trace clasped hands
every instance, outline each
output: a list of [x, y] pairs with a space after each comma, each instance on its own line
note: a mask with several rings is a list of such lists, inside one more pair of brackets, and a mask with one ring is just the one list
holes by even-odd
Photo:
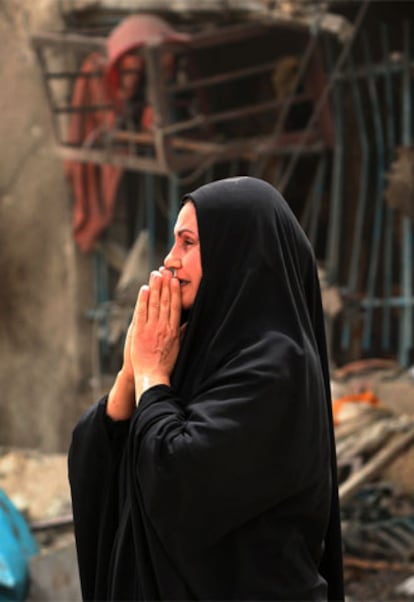
[[178, 356], [180, 340], [181, 299], [180, 284], [177, 278], [173, 277], [171, 271], [165, 268], [161, 268], [157, 271], [151, 272], [149, 284], [141, 287], [139, 293], [132, 320], [127, 336], [127, 342], [124, 357], [124, 366], [134, 378], [135, 390], [137, 401], [144, 390], [156, 384], [170, 384], [170, 376]]
[[150, 387], [159, 384], [170, 385], [170, 376], [178, 356], [180, 341], [181, 297], [179, 280], [167, 269], [162, 266], [159, 270], [151, 272], [148, 285], [143, 285], [140, 289], [134, 310], [133, 317], [128, 329], [124, 347], [123, 360], [123, 365], [112, 388], [108, 398], [107, 413], [116, 420], [123, 419], [130, 417], [143, 392]]

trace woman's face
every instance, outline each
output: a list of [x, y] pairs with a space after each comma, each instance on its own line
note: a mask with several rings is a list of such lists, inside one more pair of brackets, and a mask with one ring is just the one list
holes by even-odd
[[180, 211], [174, 229], [174, 243], [172, 248], [164, 261], [165, 268], [175, 268], [175, 275], [180, 280], [182, 308], [186, 309], [191, 308], [194, 302], [202, 276], [201, 256], [196, 213], [194, 206], [192, 202], [186, 202]]

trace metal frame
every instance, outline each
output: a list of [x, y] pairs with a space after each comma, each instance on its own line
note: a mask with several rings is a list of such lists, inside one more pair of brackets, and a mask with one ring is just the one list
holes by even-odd
[[[76, 78], [86, 76], [80, 70], [56, 71], [48, 62], [48, 51], [77, 53], [80, 57], [91, 51], [97, 51], [105, 55], [105, 37], [94, 38], [76, 34], [61, 34], [41, 33], [32, 37], [33, 46], [37, 54], [50, 111], [57, 146], [56, 151], [63, 159], [102, 164], [110, 163], [117, 166], [153, 174], [177, 174], [186, 177], [215, 163], [237, 159], [264, 162], [268, 156], [291, 154], [299, 144], [309, 153], [319, 153], [324, 146], [332, 144], [332, 134], [329, 130], [329, 107], [325, 108], [322, 126], [316, 121], [303, 145], [300, 131], [284, 131], [285, 123], [290, 108], [305, 101], [314, 102], [319, 91], [312, 84], [317, 73], [323, 78], [322, 66], [317, 59], [318, 32], [303, 33], [305, 41], [309, 34], [309, 42], [300, 66], [297, 84], [304, 82], [306, 92], [296, 93], [282, 100], [271, 99], [236, 108], [215, 111], [205, 110], [190, 118], [178, 121], [172, 118], [167, 101], [173, 94], [185, 92], [203, 95], [208, 99], [209, 91], [218, 85], [227, 86], [255, 75], [265, 75], [275, 68], [278, 59], [247, 67], [235, 68], [226, 72], [188, 78], [186, 82], [166, 83], [161, 76], [161, 54], [168, 49], [178, 57], [201, 49], [259, 38], [265, 33], [277, 29], [274, 24], [245, 23], [219, 29], [213, 33], [194, 34], [187, 45], [147, 45], [136, 51], [145, 58], [148, 97], [154, 112], [154, 126], [151, 132], [112, 127], [97, 136], [92, 147], [68, 142], [59, 125], [59, 115], [69, 116], [74, 112], [91, 112], [114, 109], [108, 103], [92, 106], [74, 107], [69, 103], [61, 107], [55, 100], [51, 83], [56, 80], [66, 81], [69, 89]], [[205, 128], [217, 127], [221, 129], [231, 123], [246, 123], [252, 117], [278, 111], [277, 131], [234, 139], [222, 139], [206, 136]]]

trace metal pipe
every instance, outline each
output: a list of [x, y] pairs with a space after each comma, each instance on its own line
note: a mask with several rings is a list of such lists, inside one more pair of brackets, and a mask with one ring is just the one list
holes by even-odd
[[[381, 119], [381, 114], [375, 78], [369, 73], [367, 80], [369, 96], [372, 108], [372, 113], [374, 129], [375, 145], [377, 156], [376, 179], [376, 191], [374, 208], [375, 210], [367, 284], [367, 293], [368, 297], [374, 297], [378, 274], [379, 257], [382, 228], [384, 203], [385, 148], [383, 129]], [[363, 338], [363, 349], [368, 350], [372, 340], [373, 312], [370, 307], [364, 317]], [[366, 35], [363, 36], [363, 46], [365, 61], [368, 71], [372, 64], [372, 59]]]
[[373, 297], [361, 300], [360, 305], [364, 308], [390, 308], [394, 307], [403, 308], [407, 307], [411, 308], [414, 307], [414, 297], [410, 297], [400, 296], [402, 297], [377, 298]]
[[245, 68], [231, 71], [212, 76], [197, 79], [183, 83], [176, 83], [167, 85], [166, 88], [167, 92], [172, 93], [197, 89], [201, 87], [210, 87], [214, 85], [218, 85], [223, 83], [227, 83], [235, 80], [270, 71], [279, 64], [280, 58], [277, 59], [258, 66]]
[[106, 51], [106, 45], [107, 41], [106, 37], [90, 36], [72, 33], [62, 33], [45, 32], [37, 34], [32, 34], [31, 39], [32, 44], [36, 49], [46, 46], [73, 48], [73, 50], [100, 50], [104, 52]]
[[[410, 146], [412, 143], [412, 95], [411, 80], [410, 57], [411, 53], [410, 34], [410, 23], [406, 20], [403, 25], [404, 57], [403, 82], [403, 103], [402, 112], [403, 116], [402, 125], [403, 128], [402, 135], [403, 146]], [[401, 286], [404, 297], [408, 298], [412, 296], [413, 288], [413, 266], [412, 262], [413, 244], [413, 227], [411, 221], [408, 217], [402, 217], [402, 223], [403, 245], [402, 244]], [[403, 308], [400, 323], [399, 360], [402, 365], [408, 366], [412, 359], [410, 356], [413, 346], [413, 309], [408, 305]]]
[[[283, 107], [284, 101], [278, 100], [272, 100], [252, 105], [246, 105], [240, 108], [208, 114], [197, 115], [196, 117], [175, 123], [162, 128], [163, 134], [173, 134], [179, 132], [220, 122], [233, 120], [258, 114], [277, 110], [279, 107]], [[302, 94], [293, 96], [294, 103], [301, 103], [309, 100], [309, 94]]]
[[176, 175], [173, 174], [168, 177], [169, 216], [168, 244], [169, 248], [172, 248], [174, 241], [174, 227], [177, 216], [179, 204], [179, 188], [178, 179]]
[[[395, 129], [394, 125], [395, 113], [392, 78], [392, 72], [390, 60], [390, 54], [389, 35], [387, 26], [384, 23], [381, 28], [381, 38], [382, 48], [385, 64], [384, 78], [385, 90], [385, 101], [386, 107], [385, 114], [386, 118], [387, 158], [387, 164], [389, 165], [394, 154], [396, 137]], [[387, 204], [385, 211], [384, 244], [384, 281], [383, 292], [386, 299], [390, 298], [392, 294], [393, 276], [393, 245], [394, 215], [394, 209]], [[387, 305], [384, 309], [383, 314], [382, 348], [389, 351], [391, 339], [391, 307]]]
[[364, 0], [356, 17], [352, 32], [341, 52], [339, 56], [336, 64], [325, 88], [318, 101], [302, 135], [302, 144], [291, 158], [282, 180], [279, 185], [279, 189], [283, 194], [292, 175], [301, 154], [301, 150], [306, 144], [308, 136], [310, 135], [317, 120], [328, 98], [334, 83], [336, 74], [340, 72], [352, 47], [357, 34], [363, 21], [371, 0]]
[[[308, 189], [303, 209], [299, 220], [313, 246], [313, 244], [309, 234], [311, 221], [314, 224], [315, 218], [314, 204], [320, 187], [320, 183], [322, 167], [325, 155], [321, 155], [317, 164], [313, 179]], [[319, 211], [319, 208], [316, 213], [316, 219]]]
[[146, 218], [148, 233], [148, 269], [151, 270], [158, 266], [154, 266], [155, 256], [155, 202], [154, 193], [155, 189], [154, 182], [155, 175], [146, 173], [144, 175], [144, 192], [146, 211]]
[[[359, 185], [357, 205], [351, 256], [349, 267], [347, 288], [352, 294], [356, 291], [358, 284], [358, 277], [361, 267], [361, 249], [362, 245], [364, 220], [366, 212], [367, 201], [369, 166], [369, 155], [368, 140], [360, 87], [355, 77], [355, 65], [351, 54], [348, 63], [349, 74], [354, 108], [356, 113], [357, 127], [359, 135], [359, 141], [361, 152]], [[344, 323], [341, 339], [341, 347], [348, 350], [351, 342], [351, 323], [349, 317]]]
[[[332, 101], [334, 109], [335, 144], [330, 196], [330, 206], [328, 232], [326, 251], [326, 267], [327, 279], [329, 283], [334, 283], [338, 281], [339, 261], [340, 225], [342, 209], [344, 161], [344, 113], [342, 100], [343, 96], [342, 92], [343, 84], [340, 83], [332, 89]], [[331, 46], [329, 43], [327, 49], [327, 57], [328, 63], [333, 64]]]
[[327, 170], [327, 158], [325, 153], [319, 159], [316, 175], [314, 181], [312, 193], [312, 213], [310, 221], [308, 236], [313, 248], [316, 246], [318, 221], [321, 205], [324, 188], [324, 184]]
[[[358, 78], [365, 79], [370, 72], [371, 77], [377, 78], [381, 78], [385, 76], [389, 72], [392, 74], [399, 74], [401, 71], [401, 61], [396, 60], [393, 64], [388, 57], [388, 63], [380, 63], [372, 65], [372, 68], [368, 71], [366, 67], [360, 66], [356, 67], [355, 72], [355, 77]], [[335, 80], [346, 79], [346, 74], [344, 72], [335, 74]], [[410, 68], [414, 70], [414, 61], [410, 61]]]
[[97, 359], [99, 366], [99, 374], [101, 374], [103, 364], [109, 353], [109, 311], [107, 305], [109, 298], [108, 267], [104, 256], [99, 252], [94, 251], [93, 256], [94, 290], [94, 296], [95, 306], [101, 309], [102, 313], [98, 319], [100, 328], [95, 331], [99, 334], [96, 341], [98, 358]]
[[[292, 87], [292, 90], [296, 90], [303, 79], [317, 44], [318, 40], [318, 28], [315, 27], [311, 32], [311, 36], [307, 45]], [[280, 111], [278, 115], [276, 123], [272, 133], [272, 135], [277, 141], [283, 130], [284, 125], [289, 112], [292, 106], [298, 97], [293, 94], [291, 94], [282, 101], [283, 103]], [[262, 174], [266, 164], [266, 159], [262, 158], [257, 164], [257, 174]]]

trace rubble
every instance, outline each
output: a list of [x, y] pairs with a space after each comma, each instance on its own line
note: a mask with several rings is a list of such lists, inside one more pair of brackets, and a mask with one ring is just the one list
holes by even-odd
[[24, 515], [29, 522], [51, 518], [66, 514], [71, 510], [70, 494], [67, 476], [67, 459], [65, 454], [45, 454], [31, 449], [9, 448], [0, 448], [0, 488], [6, 492], [13, 503]]
[[335, 431], [340, 489], [344, 551], [345, 587], [348, 602], [363, 600], [387, 601], [392, 600], [402, 602], [413, 597], [402, 584], [409, 583], [414, 574], [414, 445], [414, 382], [396, 363], [386, 360], [369, 359], [355, 362], [333, 372], [331, 387], [333, 399], [333, 408], [336, 420]]
[[[343, 526], [345, 578], [348, 602], [360, 600], [409, 600], [414, 574], [414, 409], [414, 381], [394, 363], [364, 360], [334, 371], [331, 383], [333, 403]], [[14, 448], [0, 448], [0, 486], [26, 517], [39, 544], [40, 553], [31, 560], [30, 569], [33, 576], [29, 602], [40, 600], [80, 599], [76, 593], [79, 587], [75, 553], [66, 454], [43, 454], [35, 450]]]
[[414, 596], [414, 575], [407, 579], [396, 588], [396, 593], [403, 594], [412, 597]]

